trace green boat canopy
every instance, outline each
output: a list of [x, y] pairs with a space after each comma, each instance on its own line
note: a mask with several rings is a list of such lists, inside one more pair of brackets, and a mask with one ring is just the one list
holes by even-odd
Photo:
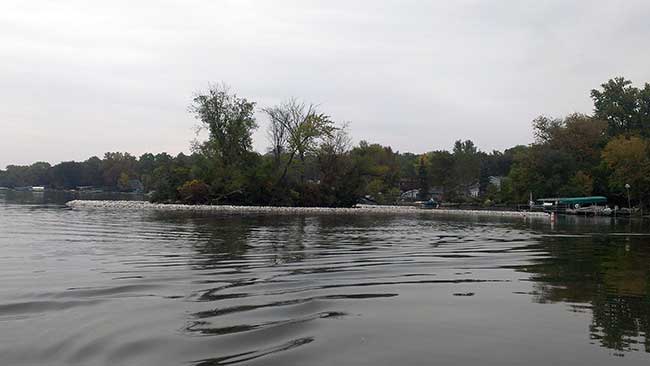
[[603, 196], [590, 196], [588, 197], [568, 197], [550, 198], [546, 198], [538, 199], [537, 201], [545, 202], [549, 202], [568, 205], [583, 204], [592, 204], [605, 203], [607, 202], [607, 198]]

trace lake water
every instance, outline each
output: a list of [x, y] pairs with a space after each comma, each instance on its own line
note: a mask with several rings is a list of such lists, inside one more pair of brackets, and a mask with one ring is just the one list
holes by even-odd
[[58, 197], [0, 192], [0, 365], [204, 365], [595, 365], [650, 364], [650, 228], [641, 223], [606, 219], [560, 218], [556, 224], [545, 220], [467, 220], [435, 219], [428, 215], [311, 217], [227, 216], [66, 209]]

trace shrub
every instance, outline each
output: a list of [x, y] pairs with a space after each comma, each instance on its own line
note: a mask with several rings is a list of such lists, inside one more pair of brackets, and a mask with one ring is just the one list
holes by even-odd
[[204, 204], [208, 202], [209, 196], [209, 186], [205, 183], [203, 181], [194, 179], [190, 181], [186, 181], [183, 185], [178, 188], [179, 195], [183, 203], [192, 204]]

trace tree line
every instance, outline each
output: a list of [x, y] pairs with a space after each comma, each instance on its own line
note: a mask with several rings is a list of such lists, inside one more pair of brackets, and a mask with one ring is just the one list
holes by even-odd
[[471, 140], [456, 141], [451, 150], [437, 150], [420, 154], [395, 152], [391, 147], [362, 141], [353, 146], [346, 123], [336, 122], [316, 105], [290, 99], [278, 105], [259, 109], [268, 121], [269, 150], [261, 154], [252, 150], [252, 133], [258, 126], [255, 116], [256, 103], [232, 93], [227, 86], [217, 85], [195, 95], [189, 111], [197, 118], [199, 128], [207, 132], [207, 140], [193, 142], [190, 154], [171, 155], [146, 153], [138, 157], [126, 153], [112, 152], [80, 162], [63, 162], [52, 166], [48, 163], [38, 162], [28, 166], [11, 165], [0, 171], [0, 187], [43, 186], [55, 189], [77, 189], [81, 187], [100, 187], [106, 190], [148, 192], [152, 201], [218, 204], [311, 206], [350, 206], [362, 200], [392, 205], [404, 198], [404, 192], [417, 192], [415, 199], [425, 200], [433, 196], [446, 202], [469, 202], [482, 205], [527, 203], [530, 197], [604, 195], [614, 202], [626, 202], [628, 192], [635, 204], [646, 206], [650, 200], [650, 83], [639, 89], [620, 76], [610, 80], [590, 92], [595, 105], [593, 115], [573, 114], [559, 118], [540, 116], [532, 122], [535, 139], [532, 144], [515, 146], [503, 151], [482, 152]]

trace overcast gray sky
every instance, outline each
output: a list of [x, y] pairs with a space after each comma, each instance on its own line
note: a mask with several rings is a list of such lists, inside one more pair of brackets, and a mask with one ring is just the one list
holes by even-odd
[[[592, 106], [588, 91], [614, 76], [623, 75], [639, 85], [650, 80], [650, 1], [408, 1], [404, 0], [322, 1], [215, 1], [68, 1], [8, 0], [0, 3], [0, 165], [80, 160], [109, 151], [186, 153], [194, 136], [195, 119], [186, 112], [193, 92], [207, 87], [209, 82], [226, 82], [240, 95], [256, 101], [261, 109], [293, 96], [317, 104], [337, 121], [350, 121], [353, 138], [390, 145], [396, 150], [418, 152], [450, 148], [454, 140], [470, 138], [483, 150], [501, 149], [532, 141], [530, 121], [539, 114], [559, 116], [574, 112], [591, 113]], [[255, 149], [263, 152], [267, 146], [264, 116], [258, 113], [260, 128], [255, 135]]]

